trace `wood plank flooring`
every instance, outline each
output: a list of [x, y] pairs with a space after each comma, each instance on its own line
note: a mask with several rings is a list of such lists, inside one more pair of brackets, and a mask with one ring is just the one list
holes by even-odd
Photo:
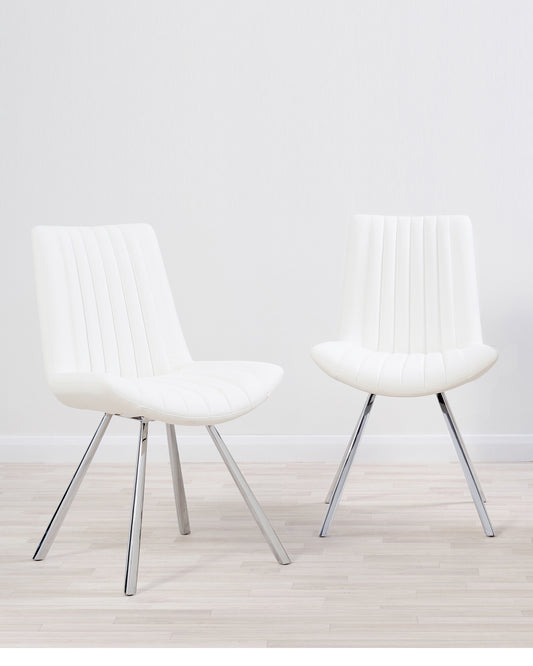
[[245, 464], [241, 467], [294, 561], [289, 567], [277, 565], [223, 464], [184, 464], [192, 532], [188, 537], [178, 534], [169, 467], [148, 462], [138, 592], [133, 598], [122, 594], [134, 469], [129, 465], [93, 464], [46, 560], [38, 563], [30, 558], [73, 472], [73, 465], [5, 464], [0, 467], [0, 646], [5, 647], [434, 647], [533, 647], [533, 463], [479, 464], [477, 469], [488, 500], [487, 506], [497, 537], [485, 538], [458, 464], [394, 465], [354, 465], [328, 538], [316, 537], [326, 509], [323, 501], [336, 465], [315, 463]]

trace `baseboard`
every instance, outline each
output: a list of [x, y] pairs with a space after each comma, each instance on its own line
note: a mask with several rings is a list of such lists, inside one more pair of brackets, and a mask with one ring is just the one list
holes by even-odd
[[[346, 437], [321, 435], [227, 435], [225, 440], [236, 460], [242, 462], [338, 462], [346, 446]], [[456, 460], [451, 441], [446, 435], [369, 435], [364, 437], [357, 454], [358, 461], [369, 463], [418, 463]], [[73, 436], [0, 436], [0, 462], [26, 462], [73, 463], [78, 462], [89, 441], [89, 437]], [[533, 461], [533, 435], [473, 435], [465, 436], [465, 442], [473, 461], [488, 462], [498, 461], [509, 462]], [[185, 435], [178, 438], [181, 458], [185, 462], [218, 462], [220, 458], [208, 435]], [[104, 439], [94, 460], [106, 462], [127, 462], [136, 458], [136, 439], [130, 436], [108, 435]], [[156, 433], [149, 440], [148, 461], [167, 461], [168, 457], [165, 437]]]

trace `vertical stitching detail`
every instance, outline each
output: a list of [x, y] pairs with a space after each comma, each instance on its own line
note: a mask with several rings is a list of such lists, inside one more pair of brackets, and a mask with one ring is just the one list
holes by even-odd
[[439, 240], [438, 236], [439, 218], [435, 217], [435, 253], [437, 297], [437, 314], [439, 321], [437, 329], [439, 333], [440, 338], [438, 342], [438, 349], [442, 350], [443, 346], [443, 327], [441, 288], [440, 272], [439, 249]]
[[457, 347], [457, 342], [456, 315], [455, 309], [456, 305], [455, 301], [453, 259], [452, 234], [450, 221], [448, 218], [448, 240], [449, 254], [448, 258], [450, 286], [451, 315], [452, 317], [452, 343], [453, 347]]
[[[95, 232], [95, 241], [100, 251], [100, 254], [102, 258], [102, 262], [104, 278], [109, 302], [113, 324], [113, 331], [120, 375], [123, 376], [124, 371], [120, 351], [120, 347], [117, 335], [116, 313], [111, 300], [111, 295], [105, 261], [104, 262], [102, 247], [97, 234]], [[111, 253], [116, 262], [113, 244], [110, 237], [109, 232], [107, 227], [102, 227], [103, 233], [107, 236], [111, 249]], [[123, 294], [122, 284], [120, 280], [122, 292]], [[117, 272], [120, 274], [117, 267]]]
[[[68, 249], [66, 245], [70, 240], [67, 234], [58, 233], [58, 242], [60, 249], [61, 258], [63, 262], [63, 269], [64, 277], [67, 283], [67, 301], [66, 308], [69, 321], [70, 342], [71, 344], [74, 363], [74, 370], [80, 370], [82, 363], [79, 353], [79, 340], [76, 334], [76, 325], [73, 304], [75, 300], [78, 304], [81, 299], [77, 299], [73, 293], [73, 286], [74, 280], [69, 271], [69, 262]], [[71, 254], [74, 255], [71, 242]], [[54, 366], [57, 367], [57, 362], [54, 362]], [[65, 242], [65, 236], [69, 239]], [[88, 343], [86, 348], [88, 351]], [[54, 357], [57, 356], [54, 352]]]
[[[86, 258], [88, 270], [90, 277], [90, 284], [92, 288], [98, 324], [98, 330], [100, 341], [103, 363], [105, 371], [106, 373], [108, 370], [105, 347], [104, 343], [101, 318], [95, 284], [94, 281], [94, 276], [88, 253], [84, 231], [80, 230], [81, 245]], [[91, 229], [88, 233], [92, 233]]]
[[379, 292], [377, 302], [378, 300], [378, 321], [377, 340], [376, 349], [381, 352], [381, 347], [380, 343], [381, 339], [381, 321], [383, 306], [382, 299], [383, 283], [384, 261], [384, 248], [385, 226], [385, 216], [382, 217], [381, 234], [381, 268], [380, 273]]
[[[129, 249], [128, 243], [124, 234], [124, 231], [119, 225], [118, 228], [124, 240], [127, 250], [127, 255], [132, 271], [136, 286], [136, 293], [144, 329], [152, 371], [152, 375], [155, 375], [151, 348], [146, 325], [145, 315], [139, 290], [139, 281]], [[136, 238], [132, 241], [135, 242]]]
[[87, 322], [86, 304], [86, 300], [84, 297], [81, 281], [78, 258], [74, 246], [72, 238], [72, 233], [70, 230], [67, 235], [71, 248], [76, 268], [76, 273], [82, 305], [83, 318], [85, 327], [86, 340], [91, 373], [94, 369], [93, 356], [91, 352], [91, 347], [89, 343], [89, 338]]
[[[116, 249], [108, 227], [105, 231], [108, 233], [114, 259], [116, 264], [117, 272], [119, 276], [119, 283], [121, 288], [121, 292], [123, 297], [126, 314], [128, 321], [128, 331], [130, 335], [132, 350], [133, 348], [133, 358], [135, 366], [136, 376], [140, 377], [137, 355], [137, 350], [133, 336], [131, 319], [124, 288], [123, 276], [117, 257]], [[114, 225], [113, 229], [117, 230], [117, 231], [121, 237], [123, 235], [119, 231], [119, 227]], [[124, 244], [126, 248], [126, 254], [128, 254], [126, 244], [124, 240]]]
[[[162, 322], [162, 313], [158, 299], [154, 297], [153, 281], [149, 281], [144, 284], [145, 289], [150, 292], [150, 298], [153, 308], [152, 312], [153, 322], [151, 329], [152, 333], [157, 333], [158, 335], [155, 346], [159, 352], [156, 356], [156, 361], [159, 361], [158, 372], [167, 372], [172, 366], [169, 355], [169, 349], [164, 338], [158, 333], [164, 325]], [[147, 251], [141, 253], [140, 257], [146, 272], [150, 276], [150, 271], [147, 265]], [[164, 279], [168, 279], [168, 275], [165, 268], [162, 257], [158, 255], [158, 260], [159, 268], [164, 274]], [[154, 363], [152, 356], [152, 345], [147, 333], [147, 340], [150, 352], [154, 375], [156, 370], [156, 363]], [[161, 369], [161, 365], [164, 370]]]

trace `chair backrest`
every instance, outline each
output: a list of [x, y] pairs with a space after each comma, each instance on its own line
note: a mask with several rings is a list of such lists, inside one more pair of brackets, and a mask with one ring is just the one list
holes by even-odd
[[152, 227], [142, 224], [92, 227], [39, 226], [33, 230], [33, 247], [39, 309], [46, 371], [49, 376], [56, 373], [86, 372], [112, 374], [127, 377], [151, 376], [168, 372], [191, 359], [182, 333], [157, 240]]
[[467, 216], [401, 217], [364, 215], [356, 217], [350, 228], [343, 295], [341, 339], [352, 340], [361, 346], [375, 351], [424, 353], [464, 347], [482, 342], [471, 223]]

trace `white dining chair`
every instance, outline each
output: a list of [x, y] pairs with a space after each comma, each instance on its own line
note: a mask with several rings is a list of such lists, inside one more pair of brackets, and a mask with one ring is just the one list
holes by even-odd
[[205, 362], [192, 361], [181, 329], [157, 240], [152, 228], [144, 224], [90, 227], [37, 227], [32, 231], [38, 302], [46, 375], [51, 389], [57, 398], [67, 406], [104, 412], [103, 417], [34, 555], [35, 561], [45, 558], [113, 415], [139, 420], [140, 430], [126, 568], [125, 595], [134, 595], [137, 583], [149, 421], [165, 422], [179, 530], [184, 535], [190, 533], [188, 513], [174, 425], [198, 425], [206, 428], [279, 564], [290, 564], [290, 559], [218, 432], [216, 425], [246, 414], [262, 403], [281, 380], [283, 372], [279, 366], [268, 363], [237, 361]]
[[497, 361], [497, 352], [482, 342], [471, 223], [467, 216], [407, 217], [359, 215], [351, 224], [348, 242], [343, 295], [340, 339], [315, 346], [312, 350], [312, 357], [319, 367], [334, 379], [368, 393], [360, 418], [351, 437], [326, 499], [329, 504], [319, 536], [326, 536], [335, 513], [365, 425], [376, 395], [402, 397], [435, 395], [442, 411], [486, 536], [495, 536], [484, 504], [485, 498], [475, 471], [450, 408], [445, 392], [478, 378]]

